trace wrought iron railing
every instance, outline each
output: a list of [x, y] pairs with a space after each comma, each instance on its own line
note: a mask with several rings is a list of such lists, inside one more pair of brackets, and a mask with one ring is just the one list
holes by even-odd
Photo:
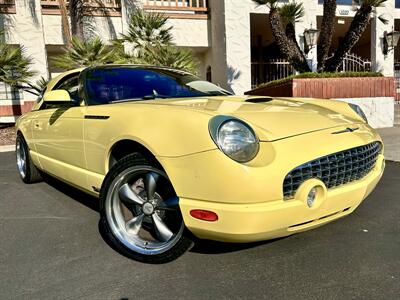
[[396, 87], [396, 99], [395, 99], [397, 103], [400, 103], [400, 61], [396, 61], [395, 63], [394, 61], [394, 75]]
[[289, 62], [284, 59], [272, 59], [265, 62], [253, 62], [251, 67], [252, 75], [252, 89], [263, 83], [269, 82], [275, 80], [281, 79], [289, 76], [295, 73], [295, 70]]
[[0, 0], [0, 13], [14, 13], [16, 12], [15, 5], [15, 0]]
[[[121, 4], [120, 0], [84, 0], [84, 15], [101, 16], [121, 16]], [[54, 15], [60, 14], [59, 0], [41, 0], [42, 13], [45, 14], [56, 14]], [[67, 6], [68, 6], [68, 1], [65, 1]]]
[[[252, 62], [252, 89], [263, 83], [269, 82], [275, 80], [281, 79], [291, 75], [295, 73], [295, 70], [287, 60], [283, 59], [272, 59], [265, 62]], [[338, 71], [342, 72], [349, 71], [358, 72], [371, 71], [371, 62], [360, 57], [354, 54], [347, 54], [338, 70]], [[400, 62], [399, 64], [399, 71], [400, 69]]]
[[169, 17], [176, 18], [183, 18], [204, 19], [208, 18], [208, 0], [144, 0], [144, 9], [151, 11], [160, 11], [166, 13]]
[[342, 63], [338, 70], [339, 71], [345, 72], [349, 71], [356, 72], [366, 72], [371, 71], [371, 61], [362, 58], [362, 57], [349, 53], [351, 54], [346, 54], [345, 58], [344, 58]]

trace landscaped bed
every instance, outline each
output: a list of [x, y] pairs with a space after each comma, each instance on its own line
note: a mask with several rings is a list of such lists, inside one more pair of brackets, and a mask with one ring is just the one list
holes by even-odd
[[393, 97], [395, 93], [394, 77], [383, 77], [382, 74], [374, 72], [339, 72], [337, 73], [305, 73], [291, 76], [259, 85], [258, 87], [245, 93], [251, 95], [260, 95], [278, 97], [298, 97], [313, 98], [336, 99], [350, 98], [379, 97]]
[[8, 145], [12, 145], [15, 143], [15, 139], [16, 137], [14, 124], [0, 124], [0, 146]]

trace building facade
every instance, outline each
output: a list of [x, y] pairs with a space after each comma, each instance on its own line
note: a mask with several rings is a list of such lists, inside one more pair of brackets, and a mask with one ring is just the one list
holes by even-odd
[[[207, 78], [237, 94], [242, 94], [258, 84], [289, 75], [294, 72], [290, 65], [281, 58], [273, 39], [268, 22], [268, 7], [259, 6], [250, 0], [103, 0], [101, 6], [97, 0], [87, 0], [92, 12], [85, 19], [85, 33], [87, 37], [98, 36], [107, 42], [126, 32], [129, 12], [136, 7], [141, 7], [148, 11], [163, 12], [170, 17], [169, 22], [173, 27], [174, 42], [179, 46], [192, 49], [201, 63], [199, 72], [203, 78]], [[14, 45], [23, 45], [27, 54], [33, 58], [32, 69], [38, 72], [37, 78], [41, 76], [47, 78], [61, 72], [52, 66], [51, 58], [61, 53], [65, 43], [58, 0], [0, 0], [0, 30], [4, 30], [6, 43]], [[400, 0], [387, 0], [384, 7], [377, 8], [369, 26], [352, 52], [344, 69], [381, 71], [385, 76], [396, 76], [400, 51], [393, 50], [383, 55], [383, 37], [385, 31], [400, 30]], [[303, 0], [306, 15], [295, 25], [299, 45], [304, 46], [304, 29], [319, 27], [322, 19], [323, 7], [321, 0]], [[352, 0], [338, 0], [336, 29], [332, 45], [332, 51], [340, 42], [349, 27], [355, 13]], [[0, 116], [3, 122], [11, 120], [10, 105], [22, 105], [34, 98], [25, 92], [11, 91], [4, 86], [0, 88]], [[314, 47], [307, 56], [311, 64], [316, 65], [316, 48]], [[376, 18], [383, 15], [389, 22], [385, 25]]]

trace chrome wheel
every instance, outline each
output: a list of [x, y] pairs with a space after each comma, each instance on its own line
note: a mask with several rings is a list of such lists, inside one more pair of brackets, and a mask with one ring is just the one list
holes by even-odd
[[25, 178], [26, 176], [26, 170], [27, 164], [26, 155], [26, 151], [25, 146], [21, 140], [22, 139], [17, 139], [16, 146], [16, 153], [17, 167], [20, 174], [22, 178]]
[[144, 166], [140, 167], [131, 167], [123, 171], [112, 181], [105, 200], [105, 212], [108, 224], [114, 236], [127, 248], [138, 253], [146, 255], [154, 255], [163, 253], [172, 248], [182, 236], [184, 229], [184, 225], [178, 204], [178, 199], [168, 178], [165, 173], [151, 167]]

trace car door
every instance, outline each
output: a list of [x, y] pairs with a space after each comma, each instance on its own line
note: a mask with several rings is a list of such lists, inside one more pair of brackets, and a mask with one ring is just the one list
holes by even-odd
[[68, 75], [59, 81], [51, 90], [61, 89], [66, 90], [70, 93], [71, 98], [75, 100], [75, 105], [66, 104], [49, 105], [44, 102], [33, 123], [33, 136], [35, 143], [35, 148], [37, 152], [41, 166], [45, 171], [79, 187], [86, 187], [85, 162], [83, 139], [83, 125], [86, 107], [79, 98], [78, 93], [80, 86], [79, 73], [76, 73]]

